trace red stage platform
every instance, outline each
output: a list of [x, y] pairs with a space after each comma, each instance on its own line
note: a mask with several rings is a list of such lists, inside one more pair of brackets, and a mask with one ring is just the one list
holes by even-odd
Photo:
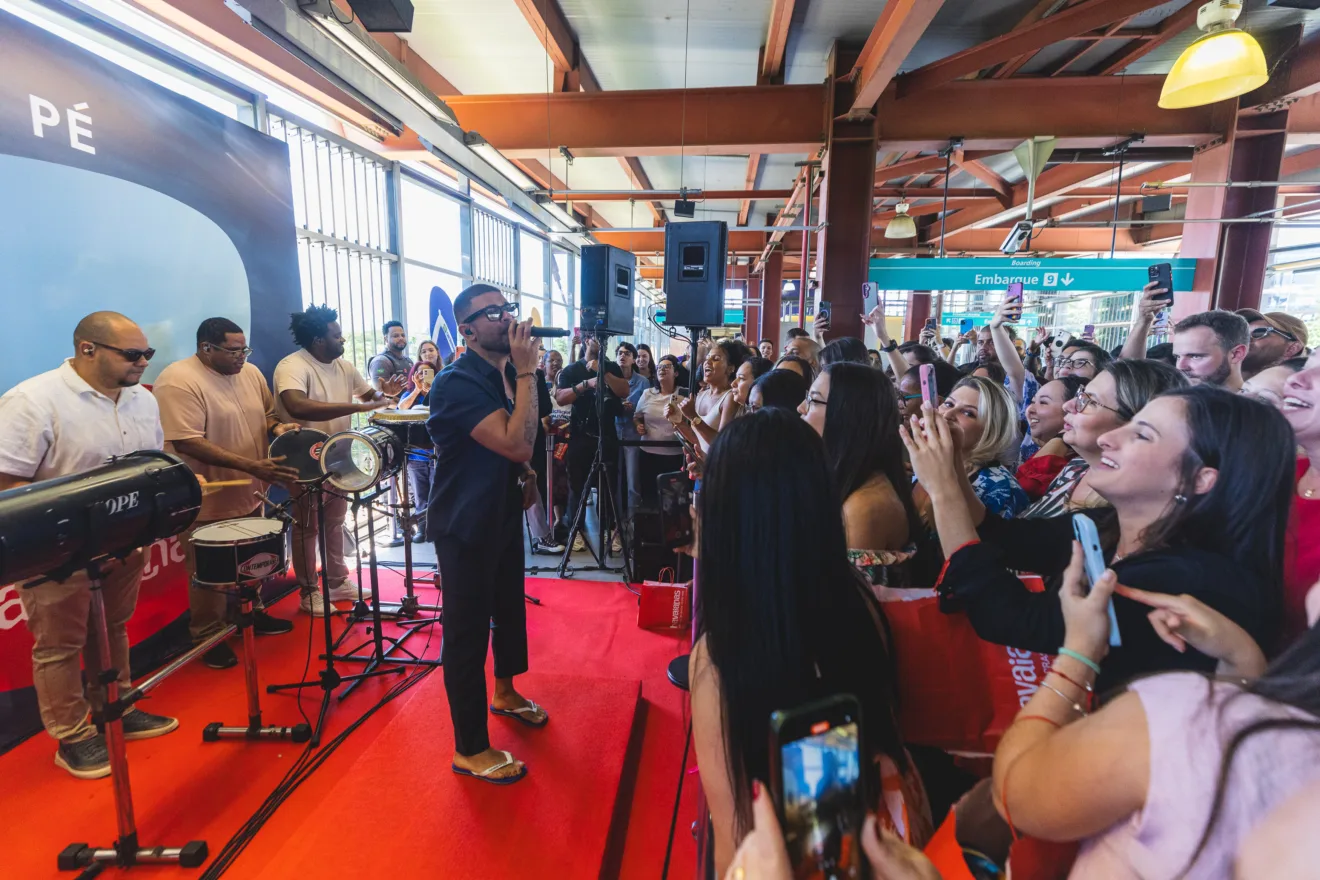
[[[686, 700], [665, 680], [665, 663], [685, 648], [685, 639], [636, 629], [636, 598], [617, 583], [529, 579], [527, 588], [545, 604], [528, 608], [532, 672], [519, 679], [520, 689], [547, 707], [552, 721], [539, 731], [504, 718], [491, 718], [492, 743], [529, 762], [528, 778], [505, 788], [455, 776], [450, 769], [452, 737], [440, 668], [371, 717], [288, 799], [224, 876], [228, 878], [282, 878], [312, 874], [332, 878], [658, 878], [679, 775], [686, 723]], [[166, 737], [127, 744], [139, 833], [145, 845], [179, 845], [202, 838], [216, 854], [260, 805], [304, 748], [290, 743], [200, 742], [201, 728], [210, 721], [245, 724], [241, 669], [213, 671], [195, 662], [156, 688], [143, 707], [180, 717], [180, 730]], [[109, 845], [115, 834], [110, 780], [78, 781], [53, 765], [54, 743], [42, 733], [0, 757], [0, 789], [7, 820], [0, 828], [0, 876], [30, 880], [73, 876], [55, 871], [55, 856], [69, 842]], [[319, 654], [320, 630], [287, 598], [271, 610], [296, 621], [293, 634], [258, 639], [262, 685], [302, 678], [309, 640]], [[368, 682], [330, 710], [327, 741], [357, 718], [400, 678], [389, 676]], [[693, 776], [687, 777], [670, 878], [693, 877]], [[292, 694], [262, 695], [266, 723], [287, 725], [302, 720]], [[196, 878], [198, 870], [141, 866], [126, 876]], [[408, 641], [409, 649], [436, 657], [440, 641], [438, 627], [429, 640], [425, 630]], [[321, 691], [308, 689], [302, 707], [314, 719]], [[396, 577], [382, 572], [389, 595], [398, 593]], [[355, 671], [361, 664], [343, 664], [341, 672]], [[438, 594], [422, 590], [424, 604]]]

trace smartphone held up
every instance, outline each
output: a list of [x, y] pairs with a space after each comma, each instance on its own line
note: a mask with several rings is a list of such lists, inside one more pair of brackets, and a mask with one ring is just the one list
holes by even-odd
[[850, 695], [840, 695], [796, 709], [772, 712], [770, 738], [771, 790], [780, 819], [793, 876], [840, 880], [863, 877], [861, 831], [867, 807], [862, 757], [862, 733], [859, 701]]

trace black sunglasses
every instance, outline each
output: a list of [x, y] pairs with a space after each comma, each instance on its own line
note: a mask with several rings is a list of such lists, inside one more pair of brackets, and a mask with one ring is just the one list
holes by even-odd
[[516, 301], [502, 305], [495, 305], [489, 306], [474, 312], [459, 323], [470, 323], [478, 317], [483, 315], [489, 320], [493, 322], [501, 319], [502, 315], [506, 313], [513, 317], [519, 316], [519, 305]]
[[1252, 328], [1250, 334], [1253, 339], [1263, 339], [1272, 333], [1279, 335], [1291, 342], [1297, 341], [1296, 337], [1290, 333], [1271, 326]]
[[139, 359], [144, 359], [149, 362], [154, 356], [156, 352], [155, 348], [137, 349], [124, 349], [104, 343], [92, 341], [91, 344], [97, 346], [119, 353], [128, 363], [136, 363]]

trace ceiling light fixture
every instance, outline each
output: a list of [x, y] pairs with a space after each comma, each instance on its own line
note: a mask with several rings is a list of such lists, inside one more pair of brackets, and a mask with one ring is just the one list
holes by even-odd
[[494, 168], [498, 172], [521, 190], [528, 193], [541, 189], [540, 185], [531, 178], [476, 131], [471, 131], [464, 134], [464, 143]]
[[905, 201], [900, 201], [895, 208], [896, 216], [890, 220], [886, 227], [884, 235], [886, 239], [908, 239], [916, 237], [917, 231], [914, 219], [908, 214], [909, 204]]
[[1264, 54], [1258, 42], [1251, 35], [1233, 26], [1242, 11], [1243, 0], [1212, 0], [1198, 9], [1197, 24], [1204, 34], [1184, 50], [1167, 75], [1158, 104], [1162, 109], [1179, 109], [1207, 105], [1247, 93], [1265, 84], [1269, 76]]

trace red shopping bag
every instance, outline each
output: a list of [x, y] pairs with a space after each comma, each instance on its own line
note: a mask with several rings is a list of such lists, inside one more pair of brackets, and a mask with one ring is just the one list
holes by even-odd
[[906, 742], [962, 753], [991, 754], [1022, 705], [1034, 694], [1049, 667], [1050, 657], [982, 641], [963, 613], [946, 614], [940, 610], [934, 590], [882, 590], [880, 596], [893, 636], [893, 653], [899, 679], [900, 725]]
[[[646, 629], [682, 629], [690, 626], [690, 585], [662, 581], [644, 581], [640, 588], [638, 618], [638, 627]], [[672, 582], [673, 572], [670, 568], [661, 571], [661, 578], [667, 573]]]

